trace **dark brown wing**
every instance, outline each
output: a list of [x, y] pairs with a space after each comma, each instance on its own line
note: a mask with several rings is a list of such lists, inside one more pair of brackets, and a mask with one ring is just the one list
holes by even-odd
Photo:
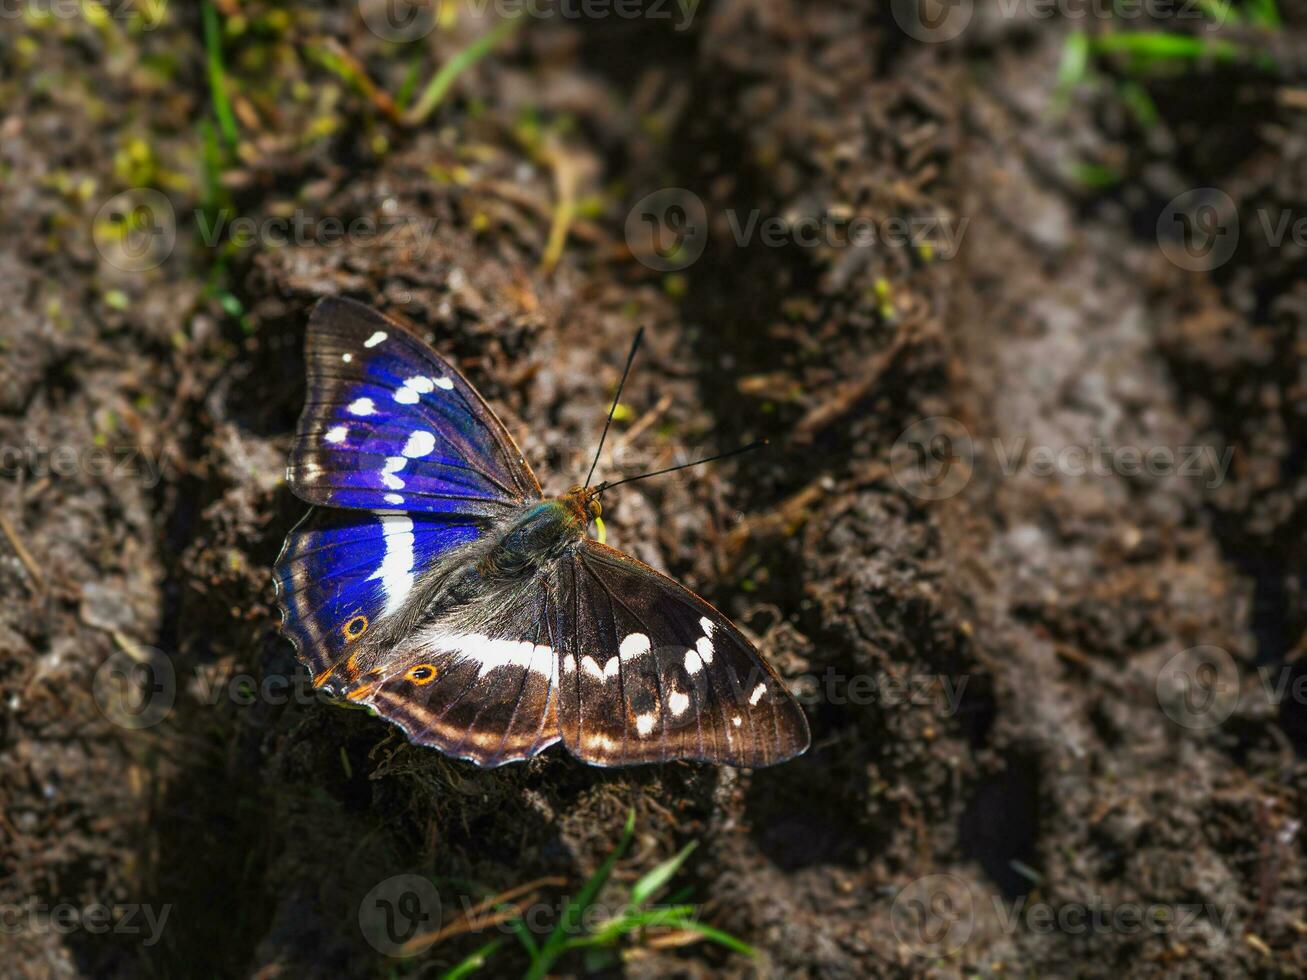
[[564, 640], [560, 665], [559, 724], [564, 743], [575, 756], [595, 765], [611, 766], [689, 759], [749, 767], [770, 766], [803, 753], [810, 743], [805, 715], [782, 681], [729, 619], [683, 586], [622, 552], [588, 539], [557, 570]]

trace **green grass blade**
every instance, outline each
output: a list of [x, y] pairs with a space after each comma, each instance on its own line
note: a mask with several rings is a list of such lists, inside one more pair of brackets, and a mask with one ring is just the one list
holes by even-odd
[[630, 895], [630, 903], [637, 907], [643, 906], [659, 891], [663, 888], [697, 846], [697, 842], [691, 841], [673, 857], [663, 862], [641, 877], [632, 888]]
[[1070, 33], [1065, 41], [1059, 66], [1056, 91], [1059, 99], [1064, 99], [1085, 80], [1089, 68], [1090, 46], [1088, 35], [1084, 31], [1076, 30]]
[[458, 964], [448, 971], [441, 975], [441, 980], [460, 980], [480, 969], [485, 965], [490, 956], [495, 953], [505, 940], [499, 937], [479, 948]]
[[538, 980], [544, 976], [557, 958], [567, 949], [569, 937], [611, 874], [613, 868], [629, 845], [634, 833], [635, 812], [632, 808], [628, 813], [622, 836], [619, 843], [585, 884], [575, 899], [567, 898], [559, 921], [542, 947], [538, 958], [533, 958], [532, 966], [526, 975], [527, 980]]
[[540, 951], [538, 945], [522, 917], [510, 920], [510, 924], [521, 944], [533, 961], [539, 957]]
[[1220, 60], [1230, 60], [1237, 52], [1237, 48], [1228, 42], [1172, 33], [1139, 31], [1102, 34], [1092, 41], [1094, 51], [1101, 54], [1125, 54], [1146, 63], [1196, 59], [1210, 57]]
[[749, 957], [757, 957], [757, 951], [752, 947], [726, 932], [692, 919], [685, 919], [671, 921], [663, 924], [684, 930], [697, 932], [706, 938], [733, 951]]
[[1239, 13], [1234, 6], [1233, 0], [1196, 0], [1197, 5], [1206, 15], [1212, 19], [1216, 26], [1221, 27], [1231, 24], [1237, 24], [1242, 21]]
[[518, 28], [523, 20], [522, 16], [513, 16], [503, 20], [485, 34], [475, 40], [443, 65], [429, 83], [416, 104], [405, 115], [405, 121], [414, 124], [421, 122], [439, 105], [458, 76], [485, 56]]
[[1254, 25], [1277, 30], [1283, 25], [1276, 0], [1249, 0], [1248, 7], [1248, 19]]
[[218, 11], [210, 0], [205, 0], [202, 10], [207, 67], [212, 103], [221, 133], [229, 146], [234, 147], [239, 139], [239, 130], [230, 103], [227, 90], [227, 78], [222, 56], [221, 31]]

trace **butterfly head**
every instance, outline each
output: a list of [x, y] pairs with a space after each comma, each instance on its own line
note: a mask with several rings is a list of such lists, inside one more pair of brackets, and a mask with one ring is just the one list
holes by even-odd
[[570, 488], [565, 498], [578, 515], [583, 523], [587, 525], [591, 522], [600, 519], [602, 515], [602, 505], [598, 495], [604, 486], [585, 487], [578, 485]]

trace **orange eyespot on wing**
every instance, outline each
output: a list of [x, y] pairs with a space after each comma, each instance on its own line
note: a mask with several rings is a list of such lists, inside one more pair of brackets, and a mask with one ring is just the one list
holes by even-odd
[[368, 618], [364, 615], [360, 614], [354, 616], [346, 622], [342, 628], [342, 633], [347, 641], [354, 641], [363, 635], [369, 627], [369, 623]]
[[418, 685], [424, 685], [434, 681], [438, 673], [433, 665], [424, 663], [416, 665], [408, 669], [404, 676], [409, 681]]

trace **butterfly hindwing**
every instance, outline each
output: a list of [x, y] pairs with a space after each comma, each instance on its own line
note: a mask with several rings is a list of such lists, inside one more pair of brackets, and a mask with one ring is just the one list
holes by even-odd
[[368, 706], [403, 728], [411, 741], [484, 766], [494, 766], [531, 757], [558, 740], [558, 703], [557, 608], [544, 576], [491, 594], [486, 594], [417, 629], [397, 645], [366, 664], [347, 698]]
[[428, 515], [314, 509], [292, 530], [274, 567], [274, 579], [283, 620], [282, 631], [292, 640], [301, 659], [321, 684], [333, 669], [340, 668], [368, 634], [388, 616], [402, 608], [421, 570], [452, 551], [477, 539], [482, 530], [477, 524]]
[[678, 583], [620, 552], [587, 538], [558, 570], [565, 620], [565, 647], [560, 667], [560, 728], [568, 750], [595, 765], [624, 765], [684, 758], [743, 766], [768, 766], [802, 753], [810, 742], [806, 718], [780, 679], [727, 617]]
[[360, 303], [341, 298], [322, 299], [311, 316], [306, 343], [308, 392], [287, 471], [290, 487], [301, 499], [319, 505], [497, 518], [524, 502], [540, 498], [540, 486], [509, 433], [467, 380], [417, 336], [397, 322]]

